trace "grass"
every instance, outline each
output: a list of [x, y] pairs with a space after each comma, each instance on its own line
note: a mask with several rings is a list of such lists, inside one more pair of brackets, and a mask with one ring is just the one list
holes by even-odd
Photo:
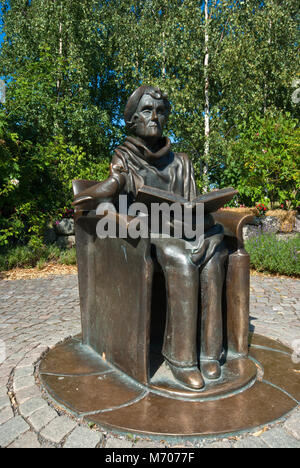
[[17, 267], [28, 268], [36, 267], [41, 269], [49, 262], [55, 262], [67, 265], [76, 265], [76, 252], [75, 247], [68, 250], [63, 250], [55, 245], [43, 245], [38, 248], [34, 248], [27, 246], [19, 246], [5, 250], [0, 252], [0, 271], [7, 271]]
[[262, 234], [249, 239], [245, 243], [245, 249], [249, 252], [251, 267], [260, 272], [267, 272], [299, 277], [300, 275], [300, 236], [298, 236], [284, 240], [278, 240], [274, 234]]

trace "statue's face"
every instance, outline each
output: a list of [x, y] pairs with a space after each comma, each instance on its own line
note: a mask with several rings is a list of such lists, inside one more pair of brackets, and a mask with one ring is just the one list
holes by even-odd
[[134, 134], [146, 140], [150, 139], [154, 141], [159, 139], [162, 137], [163, 131], [167, 118], [168, 113], [165, 105], [163, 99], [153, 99], [150, 95], [144, 94], [141, 99], [136, 110], [134, 119], [135, 123], [135, 127]]

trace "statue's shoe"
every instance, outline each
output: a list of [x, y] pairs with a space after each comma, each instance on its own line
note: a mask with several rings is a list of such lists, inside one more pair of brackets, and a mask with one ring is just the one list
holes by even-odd
[[212, 360], [208, 361], [203, 361], [201, 364], [201, 370], [203, 374], [207, 379], [212, 380], [218, 379], [221, 375], [221, 367], [219, 361], [215, 360]]
[[181, 367], [175, 366], [168, 361], [167, 362], [170, 368], [175, 379], [183, 385], [192, 389], [199, 389], [203, 388], [205, 384], [201, 374], [197, 366], [191, 367]]

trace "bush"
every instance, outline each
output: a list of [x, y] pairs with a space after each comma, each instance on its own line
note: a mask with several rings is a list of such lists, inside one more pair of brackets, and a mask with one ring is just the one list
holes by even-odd
[[17, 267], [30, 268], [38, 267], [41, 270], [47, 262], [56, 262], [67, 265], [76, 265], [76, 249], [64, 250], [55, 245], [42, 245], [42, 244], [33, 246], [31, 242], [26, 246], [17, 246], [13, 248], [2, 250], [0, 253], [0, 271], [7, 271]]
[[276, 238], [275, 234], [262, 234], [249, 239], [245, 243], [245, 248], [249, 253], [251, 266], [256, 270], [262, 272], [268, 272], [282, 274], [289, 276], [300, 276], [300, 235], [286, 240], [280, 240]]
[[73, 199], [72, 190], [72, 179], [85, 179], [102, 180], [108, 176], [109, 161], [105, 159], [94, 160], [79, 147], [65, 143], [63, 137], [59, 136], [44, 146], [27, 141], [21, 141], [17, 134], [9, 132], [4, 113], [0, 111], [0, 246], [22, 244], [27, 244], [29, 240], [37, 242], [42, 238], [45, 230], [49, 225], [62, 217], [61, 213], [65, 213], [71, 209], [71, 203]]
[[273, 208], [282, 204], [287, 208], [296, 207], [299, 203], [299, 169], [300, 163], [299, 140], [300, 134], [299, 123], [296, 119], [292, 119], [289, 113], [269, 112], [263, 117], [254, 114], [246, 121], [237, 126], [237, 137], [229, 143], [224, 169], [222, 176], [221, 186], [234, 186], [239, 192], [239, 202], [250, 206], [259, 203], [263, 203]]
[[60, 264], [69, 265], [76, 265], [77, 261], [76, 253], [76, 249], [73, 247], [73, 248], [66, 250], [62, 251], [58, 260], [58, 261]]

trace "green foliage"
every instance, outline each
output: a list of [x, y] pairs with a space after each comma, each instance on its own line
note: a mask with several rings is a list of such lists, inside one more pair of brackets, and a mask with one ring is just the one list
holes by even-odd
[[299, 202], [300, 174], [300, 153], [299, 149], [300, 133], [297, 121], [291, 117], [289, 113], [268, 112], [264, 117], [254, 115], [237, 126], [237, 138], [228, 144], [228, 152], [226, 157], [222, 183], [224, 186], [231, 185], [238, 189], [241, 202], [249, 206], [263, 202], [272, 207], [276, 204], [287, 203], [291, 206], [296, 206]]
[[[295, 170], [298, 149], [296, 141], [299, 135], [294, 119], [299, 115], [299, 105], [292, 102], [292, 83], [299, 69], [299, 5], [293, 0], [244, 1], [230, 0], [209, 0], [209, 19], [205, 20], [202, 2], [191, 0], [157, 0], [133, 1], [62, 0], [48, 1], [0, 0], [5, 38], [0, 50], [0, 76], [7, 78], [6, 100], [0, 120], [0, 245], [27, 241], [32, 237], [38, 242], [45, 227], [69, 208], [72, 199], [71, 180], [77, 178], [103, 179], [107, 173], [111, 151], [124, 136], [122, 117], [125, 102], [132, 91], [141, 84], [151, 83], [167, 91], [171, 99], [172, 111], [167, 132], [175, 140], [173, 149], [187, 152], [194, 161], [199, 189], [207, 185], [207, 179], [216, 186], [233, 185], [239, 189], [244, 203], [289, 201], [296, 205], [297, 174]], [[208, 137], [204, 135], [204, 94], [206, 86], [209, 96], [210, 131]], [[250, 130], [262, 131], [262, 136], [252, 139]], [[210, 153], [204, 157], [204, 146], [208, 138]], [[281, 131], [274, 129], [278, 117]], [[278, 111], [271, 120], [270, 109]], [[206, 51], [210, 59], [203, 65]], [[208, 168], [208, 175], [203, 175], [203, 168]], [[209, 39], [205, 43], [205, 31]]]
[[67, 265], [76, 265], [77, 261], [76, 252], [76, 250], [73, 246], [73, 248], [65, 250], [61, 252], [59, 257], [58, 262], [59, 263]]
[[20, 0], [0, 1], [4, 15], [4, 31], [6, 35], [0, 53], [1, 57], [0, 74], [7, 78], [6, 102], [5, 106], [11, 125], [18, 127], [18, 132], [22, 137], [45, 144], [55, 136], [62, 135], [68, 143], [82, 147], [84, 151], [96, 157], [107, 157], [112, 146], [119, 135], [118, 126], [112, 123], [116, 113], [114, 99], [116, 95], [113, 88], [115, 84], [109, 73], [107, 36], [101, 25], [99, 2], [95, 0], [83, 0], [79, 2], [68, 0], [57, 0], [53, 3], [42, 0], [34, 0], [27, 2]]
[[[209, 0], [209, 17], [207, 25], [204, 17], [203, 2], [171, 0], [163, 4], [157, 0], [143, 2], [108, 2], [107, 9], [113, 19], [111, 29], [116, 52], [113, 66], [120, 80], [120, 96], [124, 96], [123, 89], [130, 91], [142, 83], [153, 83], [168, 91], [173, 107], [169, 123], [170, 135], [175, 137], [176, 149], [187, 152], [194, 159], [199, 186], [203, 186], [203, 168], [208, 166], [210, 182], [222, 183], [222, 176], [228, 141], [234, 140], [237, 134], [237, 124], [244, 121], [255, 112], [262, 116], [269, 109], [289, 110], [295, 118], [299, 113], [299, 107], [291, 101], [293, 79], [297, 78], [299, 31], [297, 24], [299, 17], [299, 9], [293, 0], [260, 2], [253, 0], [242, 2], [234, 0]], [[204, 89], [208, 85], [209, 101], [210, 129], [209, 133], [210, 155], [204, 158]], [[204, 43], [205, 28], [208, 34], [208, 66], [204, 67], [205, 48]]]
[[62, 136], [58, 136], [46, 145], [38, 144], [33, 145], [30, 141], [20, 141], [18, 135], [8, 132], [4, 114], [0, 118], [0, 245], [6, 245], [10, 242], [26, 243], [30, 239], [41, 239], [45, 229], [48, 224], [57, 220], [66, 209], [70, 209], [73, 198], [72, 191], [72, 179], [84, 179], [101, 180], [107, 177], [109, 164], [108, 159], [95, 160], [85, 153], [80, 147], [66, 144]]
[[35, 242], [33, 246], [31, 242], [25, 246], [18, 246], [0, 251], [0, 271], [6, 271], [17, 267], [32, 268], [34, 267], [43, 268], [47, 262], [57, 261], [59, 263], [67, 265], [76, 265], [76, 252], [75, 248], [67, 250], [62, 250], [58, 247], [54, 245], [50, 245], [46, 246], [41, 243]]
[[300, 276], [300, 236], [286, 240], [278, 240], [274, 234], [263, 234], [258, 236], [248, 239], [245, 244], [246, 249], [250, 255], [251, 266], [258, 271], [282, 274], [289, 276]]

